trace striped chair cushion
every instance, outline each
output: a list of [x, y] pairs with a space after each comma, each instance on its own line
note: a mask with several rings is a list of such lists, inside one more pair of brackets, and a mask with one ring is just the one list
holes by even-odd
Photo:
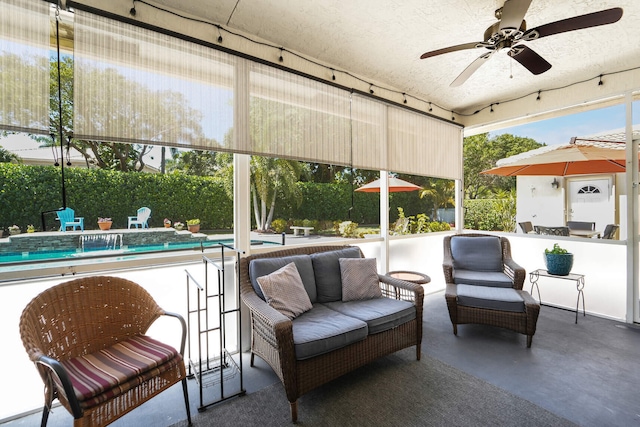
[[119, 395], [148, 380], [172, 369], [182, 362], [182, 356], [172, 347], [146, 336], [136, 336], [94, 353], [66, 360], [61, 362], [70, 377], [76, 396], [84, 408], [92, 407], [113, 397]]

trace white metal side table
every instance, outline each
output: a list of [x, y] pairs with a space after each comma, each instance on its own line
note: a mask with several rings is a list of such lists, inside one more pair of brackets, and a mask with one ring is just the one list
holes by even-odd
[[581, 274], [570, 273], [569, 275], [563, 276], [551, 274], [546, 269], [538, 269], [530, 272], [531, 291], [530, 292], [532, 296], [534, 285], [537, 291], [539, 301], [541, 304], [540, 289], [539, 291], [538, 281], [540, 277], [546, 277], [560, 279], [571, 280], [575, 281], [577, 292], [576, 317], [575, 323], [578, 324], [578, 316], [580, 300], [582, 297], [583, 312], [583, 316], [586, 316], [585, 307], [584, 294], [583, 290], [585, 283], [585, 275]]

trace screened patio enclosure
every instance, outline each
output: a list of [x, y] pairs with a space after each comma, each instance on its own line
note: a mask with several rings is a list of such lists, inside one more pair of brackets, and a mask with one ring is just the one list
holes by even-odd
[[[73, 137], [236, 152], [236, 239], [241, 243], [248, 242], [248, 171], [247, 154], [266, 155], [386, 171], [402, 172], [457, 180], [457, 208], [462, 209], [462, 134], [477, 132], [502, 125], [527, 109], [521, 103], [509, 113], [480, 108], [479, 113], [464, 114], [424, 101], [415, 103], [411, 93], [388, 88], [383, 83], [347, 75], [348, 79], [336, 79], [337, 67], [307, 59], [284, 47], [273, 49], [273, 45], [234, 31], [218, 23], [194, 20], [188, 13], [163, 8], [162, 4], [134, 3], [135, 15], [129, 2], [117, 1], [106, 3], [91, 0], [61, 3], [58, 10], [47, 1], [7, 0], [2, 2], [3, 69], [10, 70], [2, 75], [12, 77], [11, 97], [3, 97], [1, 129], [49, 133], [48, 113], [41, 108], [47, 104], [48, 74], [41, 69], [50, 56], [50, 20], [67, 13], [73, 25], [73, 43], [60, 43], [60, 25], [56, 25], [55, 40], [63, 55], [73, 55], [75, 64]], [[629, 68], [625, 77], [610, 73], [601, 93], [589, 93], [590, 106], [624, 101], [629, 109], [638, 96], [637, 69]], [[632, 251], [628, 280], [634, 281], [632, 301], [637, 301], [637, 226], [631, 226], [627, 240]], [[539, 118], [561, 108], [557, 99], [551, 104], [536, 104], [535, 111]], [[624, 2], [627, 15], [637, 13], [635, 3]], [[632, 220], [637, 223], [637, 207], [629, 206]], [[226, 40], [223, 44], [210, 34], [212, 29]], [[15, 79], [15, 75], [34, 74], [32, 79]], [[566, 102], [575, 102], [576, 86]], [[629, 171], [629, 185], [633, 188], [633, 171]], [[636, 149], [628, 136], [628, 151]], [[26, 113], [22, 118], [14, 113], [18, 110]], [[389, 193], [381, 190], [381, 201]], [[62, 141], [72, 135], [59, 135]], [[388, 253], [382, 254], [388, 264]]]
[[[511, 85], [528, 84], [520, 94], [529, 98], [505, 102], [511, 94], [488, 84], [470, 86], [454, 93], [429, 71], [430, 83], [402, 89], [387, 84], [385, 75], [371, 71], [371, 78], [362, 67], [354, 78], [328, 60], [315, 60], [313, 55], [300, 55], [287, 45], [263, 44], [265, 33], [234, 30], [227, 19], [212, 21], [220, 27], [192, 20], [194, 9], [175, 15], [176, 8], [218, 8], [231, 2], [132, 2], [137, 15], [131, 16], [132, 1], [61, 1], [59, 11], [43, 0], [0, 0], [0, 63], [3, 81], [0, 102], [0, 129], [49, 135], [49, 57], [60, 45], [62, 55], [72, 55], [76, 63], [73, 137], [234, 152], [234, 236], [236, 248], [250, 248], [249, 155], [255, 154], [380, 170], [384, 182], [389, 170], [456, 180], [457, 226], [463, 225], [462, 136], [565, 113], [569, 109], [624, 103], [627, 109], [626, 159], [637, 159], [638, 142], [631, 139], [631, 109], [637, 108], [640, 91], [640, 73], [634, 64], [602, 60], [603, 64], [623, 64], [625, 72], [607, 67], [603, 86], [596, 79], [574, 85], [567, 92], [555, 91], [552, 81], [541, 91], [539, 83], [516, 73]], [[638, 199], [630, 196], [627, 208], [628, 228], [620, 243], [573, 241], [567, 243], [581, 258], [579, 267], [601, 286], [588, 293], [587, 311], [627, 322], [638, 321]], [[384, 228], [388, 222], [388, 187], [381, 186], [381, 238], [363, 243], [367, 256], [378, 258], [380, 270], [425, 268], [435, 278], [439, 273], [438, 268], [442, 234], [390, 238]], [[407, 27], [388, 26], [366, 31], [368, 45], [380, 45], [388, 32], [400, 51], [413, 40], [425, 40], [426, 19], [435, 27], [443, 18], [418, 12], [421, 35], [407, 38]], [[513, 242], [528, 270], [539, 267], [539, 252], [553, 241], [543, 238], [515, 236]], [[36, 289], [45, 285], [26, 268], [21, 273], [25, 279], [4, 288]], [[542, 297], [550, 303], [570, 307], [575, 296], [557, 289]], [[349, 17], [354, 29], [366, 20], [357, 9], [336, 14], [334, 5], [327, 7], [332, 16]], [[638, 171], [628, 166], [624, 184], [637, 196]], [[68, 32], [50, 33], [57, 13], [74, 26]], [[424, 70], [412, 65], [391, 70], [409, 81]], [[276, 11], [300, 9], [288, 1], [264, 1]], [[624, 57], [639, 58], [636, 38], [629, 37]], [[445, 7], [468, 23], [469, 6], [461, 14], [458, 0]], [[570, 6], [542, 7], [551, 4], [545, 0], [533, 4], [538, 12], [561, 11]], [[624, 0], [625, 16], [638, 16], [638, 2]], [[357, 69], [356, 52], [346, 50], [334, 60], [341, 63], [353, 57]], [[16, 339], [9, 352], [24, 362], [21, 345]], [[478, 16], [494, 8], [494, 2], [478, 2]], [[446, 102], [431, 103], [423, 91], [430, 85], [438, 89], [429, 94]], [[573, 82], [582, 82], [584, 75], [571, 77], [571, 70], [554, 63]], [[401, 63], [394, 55], [366, 55], [380, 58], [390, 70], [387, 56]], [[18, 309], [15, 301], [4, 300], [10, 314]], [[424, 2], [410, 1], [405, 4], [424, 9]], [[331, 34], [348, 40], [341, 28]], [[73, 34], [73, 40], [59, 41], [62, 34]], [[54, 272], [56, 282], [64, 279], [58, 270]], [[285, 19], [301, 28], [299, 19]], [[504, 81], [496, 71], [490, 79]], [[123, 273], [145, 274], [133, 268]], [[615, 273], [607, 276], [603, 263]], [[411, 49], [425, 51], [424, 43]], [[585, 92], [587, 83], [596, 88]]]

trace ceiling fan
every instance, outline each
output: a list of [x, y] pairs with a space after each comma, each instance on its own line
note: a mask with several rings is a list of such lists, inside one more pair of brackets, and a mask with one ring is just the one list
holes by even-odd
[[495, 53], [504, 49], [509, 49], [507, 54], [535, 75], [542, 74], [551, 68], [551, 64], [524, 43], [555, 34], [608, 24], [617, 22], [622, 16], [623, 12], [622, 8], [613, 8], [557, 21], [539, 26], [528, 30], [524, 18], [532, 0], [506, 0], [502, 8], [495, 10], [495, 17], [499, 20], [485, 31], [483, 41], [467, 43], [448, 47], [424, 53], [420, 58], [424, 59], [451, 52], [469, 49], [486, 49], [484, 53], [470, 64], [451, 84], [452, 87], [460, 86]]

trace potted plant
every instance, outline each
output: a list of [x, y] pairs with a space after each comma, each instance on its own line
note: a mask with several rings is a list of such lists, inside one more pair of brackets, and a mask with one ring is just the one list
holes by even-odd
[[184, 230], [184, 224], [180, 222], [175, 222], [174, 225], [175, 230], [181, 231]]
[[172, 223], [170, 219], [166, 218], [164, 218], [164, 222], [163, 220], [164, 226], [166, 228], [170, 228]]
[[99, 217], [98, 220], [98, 225], [101, 230], [108, 230], [111, 228], [112, 222], [111, 218], [103, 218]]
[[189, 219], [191, 220], [187, 220], [187, 226], [189, 231], [193, 233], [195, 233], [199, 232], [200, 228], [200, 220], [198, 219]]
[[545, 260], [548, 272], [554, 275], [565, 276], [569, 274], [572, 268], [573, 262], [573, 254], [562, 248], [556, 243], [555, 243], [552, 249], [545, 249]]
[[12, 235], [20, 234], [21, 230], [20, 230], [19, 226], [18, 226], [14, 224], [14, 225], [8, 227], [9, 234]]
[[27, 233], [34, 233], [36, 230], [34, 225], [30, 224], [27, 227]]

